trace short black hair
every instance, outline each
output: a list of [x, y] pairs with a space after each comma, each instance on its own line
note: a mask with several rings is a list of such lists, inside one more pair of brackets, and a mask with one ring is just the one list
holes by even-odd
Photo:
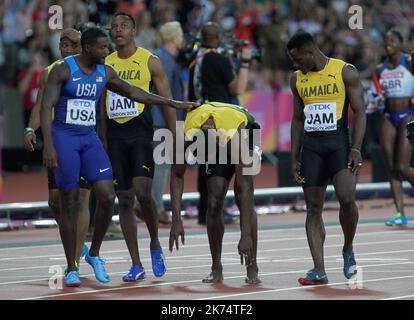
[[130, 21], [132, 24], [134, 29], [136, 27], [136, 23], [134, 18], [129, 14], [124, 12], [118, 12], [114, 14], [113, 19], [114, 19], [119, 16], [123, 16], [127, 17]]
[[82, 32], [81, 39], [81, 43], [82, 47], [86, 44], [94, 45], [93, 44], [97, 42], [95, 41], [99, 38], [104, 37], [108, 37], [108, 36], [107, 32], [103, 29], [98, 27], [90, 27], [86, 29]]
[[87, 29], [92, 27], [96, 27], [95, 23], [91, 22], [84, 22], [79, 24], [78, 24], [73, 27], [76, 31], [77, 30], [82, 33]]
[[299, 50], [305, 48], [303, 47], [313, 46], [315, 43], [313, 36], [309, 33], [305, 32], [298, 32], [291, 37], [287, 44], [287, 48], [289, 51], [293, 49], [297, 49]]
[[387, 33], [387, 34], [391, 34], [397, 37], [402, 44], [403, 40], [403, 37], [400, 31], [394, 28], [390, 29]]

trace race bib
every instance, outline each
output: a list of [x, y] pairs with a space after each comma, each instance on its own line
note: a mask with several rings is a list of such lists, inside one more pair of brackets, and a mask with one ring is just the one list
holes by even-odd
[[71, 124], [87, 126], [96, 126], [96, 118], [95, 101], [91, 100], [79, 99], [68, 99], [67, 104], [66, 123]]
[[336, 102], [329, 102], [325, 103], [316, 103], [304, 106], [304, 116], [305, 114], [304, 128], [306, 132], [321, 131], [330, 131], [337, 130], [337, 119]]
[[380, 84], [384, 93], [386, 97], [395, 97], [404, 96], [404, 88], [403, 84], [404, 80], [401, 76], [401, 78], [394, 78], [382, 80], [381, 78], [380, 83]]
[[138, 103], [134, 101], [110, 91], [108, 91], [108, 106], [107, 110], [108, 112], [108, 116], [110, 119], [128, 117], [134, 117], [139, 115], [140, 113], [138, 106]]

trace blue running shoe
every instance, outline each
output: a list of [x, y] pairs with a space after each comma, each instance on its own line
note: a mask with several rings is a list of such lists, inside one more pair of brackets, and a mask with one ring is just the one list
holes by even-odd
[[[76, 272], [77, 271], [79, 274], [79, 266], [77, 262], [75, 261]], [[68, 268], [66, 267], [64, 271], [65, 277], [68, 273]]]
[[408, 222], [407, 218], [400, 213], [396, 213], [393, 217], [385, 222], [386, 225], [389, 226], [406, 226]]
[[151, 252], [152, 266], [153, 272], [156, 277], [162, 277], [165, 273], [166, 271], [165, 260], [162, 249], [160, 249], [162, 248], [154, 250], [150, 250]]
[[93, 257], [90, 256], [88, 251], [85, 257], [85, 261], [92, 266], [93, 269], [97, 280], [103, 283], [106, 283], [110, 282], [110, 277], [107, 273], [105, 268], [105, 264], [104, 260], [100, 257], [99, 256]]
[[68, 272], [66, 276], [65, 285], [68, 287], [79, 287], [81, 283], [78, 271], [70, 271], [72, 272]]
[[130, 269], [128, 274], [124, 276], [123, 276], [122, 280], [125, 282], [132, 282], [142, 280], [144, 280], [146, 276], [145, 271], [142, 267], [135, 265], [133, 265]]
[[81, 252], [80, 257], [80, 258], [84, 258], [88, 252], [89, 249], [87, 245], [85, 243], [84, 245]]
[[351, 251], [347, 252], [343, 252], [342, 255], [343, 253], [344, 264], [343, 271], [346, 278], [349, 279], [357, 273], [355, 257], [354, 259], [354, 253]]
[[298, 279], [298, 282], [302, 285], [323, 285], [328, 283], [328, 279], [326, 273], [323, 272], [318, 269], [313, 269], [309, 271], [308, 271], [306, 276], [307, 277]]

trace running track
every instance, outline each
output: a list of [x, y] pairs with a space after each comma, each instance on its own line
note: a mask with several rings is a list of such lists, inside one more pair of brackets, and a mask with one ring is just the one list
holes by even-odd
[[[314, 287], [300, 287], [296, 279], [303, 276], [312, 265], [304, 229], [304, 213], [290, 213], [281, 215], [259, 216], [259, 237], [258, 260], [262, 285], [248, 285], [244, 284], [245, 272], [236, 250], [240, 234], [237, 224], [227, 226], [224, 239], [223, 252], [224, 282], [220, 284], [203, 284], [200, 280], [210, 272], [210, 256], [205, 228], [198, 226], [195, 220], [184, 220], [186, 231], [186, 242], [179, 251], [167, 252], [169, 227], [160, 227], [160, 238], [167, 260], [167, 274], [161, 278], [156, 278], [152, 275], [148, 236], [144, 224], [139, 224], [139, 243], [142, 261], [147, 272], [147, 279], [138, 283], [123, 283], [121, 277], [130, 267], [129, 255], [123, 239], [109, 240], [103, 243], [101, 254], [106, 260], [112, 281], [105, 285], [97, 282], [90, 267], [83, 261], [80, 266], [82, 286], [78, 288], [49, 289], [49, 267], [53, 265], [65, 266], [63, 251], [56, 228], [0, 232], [0, 299], [48, 300], [53, 299], [88, 299], [207, 300], [229, 300], [319, 299], [414, 299], [414, 225], [397, 229], [385, 227], [383, 221], [393, 209], [388, 199], [360, 201], [360, 221], [354, 247], [357, 262], [362, 269], [362, 282], [352, 287], [342, 274], [342, 259], [341, 252], [343, 240], [338, 220], [338, 210], [332, 203], [324, 213], [327, 235], [325, 246], [325, 260], [330, 285]], [[410, 203], [407, 212], [412, 211]]]

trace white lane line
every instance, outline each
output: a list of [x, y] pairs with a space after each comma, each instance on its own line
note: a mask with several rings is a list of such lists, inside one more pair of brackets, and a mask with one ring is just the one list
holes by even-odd
[[[0, 248], [0, 251], [15, 250], [33, 248], [41, 248], [39, 249], [48, 248], [53, 248], [62, 247], [61, 243], [57, 244], [47, 245], [25, 246], [21, 246], [4, 248]], [[285, 228], [260, 230], [259, 227], [259, 238], [261, 233], [282, 233], [288, 231], [288, 232], [296, 230], [305, 230], [304, 226], [291, 228], [287, 226]], [[390, 231], [373, 232], [379, 234], [406, 234], [401, 232], [403, 230], [393, 229], [388, 230]], [[368, 227], [382, 225], [384, 224], [377, 222], [371, 222], [369, 223], [364, 223], [357, 226], [359, 230], [364, 227]], [[205, 234], [195, 235], [186, 235], [186, 239], [189, 238], [198, 238], [205, 239], [207, 234], [205, 230]], [[116, 244], [119, 242], [125, 243], [124, 239], [120, 239], [116, 240], [109, 240], [103, 241], [107, 244]], [[225, 237], [237, 236], [238, 237], [240, 236], [240, 232], [226, 232]], [[336, 229], [340, 230], [340, 224], [337, 225], [325, 226], [325, 229]], [[169, 239], [169, 235], [159, 236], [159, 239]], [[140, 241], [148, 241], [150, 240], [149, 236], [146, 237], [138, 240]], [[359, 235], [357, 232], [357, 236]]]
[[[252, 295], [256, 295], [272, 293], [288, 291], [295, 291], [299, 290], [308, 289], [317, 286], [301, 286], [299, 287], [298, 286], [294, 287], [268, 290], [255, 291], [243, 293], [227, 295], [209, 297], [196, 299], [194, 300], [208, 300], [225, 299], [244, 296]], [[363, 284], [367, 283], [378, 282], [393, 280], [410, 279], [414, 278], [414, 274], [410, 276], [406, 276], [386, 278], [382, 278], [366, 280], [364, 279]], [[348, 280], [347, 282], [342, 282], [334, 283], [323, 285], [318, 285], [317, 288], [323, 287], [327, 287], [350, 284]], [[356, 294], [359, 289], [355, 289]]]
[[[171, 260], [175, 260], [177, 262], [183, 259], [187, 260], [190, 258], [194, 259], [201, 258], [207, 258], [212, 257], [208, 252], [208, 254], [193, 255], [177, 256], [173, 256], [167, 257], [167, 261]], [[272, 252], [278, 252], [296, 250], [309, 250], [308, 245], [303, 247], [283, 248], [258, 250], [258, 255], [260, 254]], [[398, 243], [411, 242], [414, 240], [400, 240], [379, 242], [375, 242], [355, 243], [354, 246], [375, 245], [387, 244], [394, 243]], [[360, 253], [356, 252], [356, 259], [358, 259], [358, 256], [365, 255], [399, 253], [405, 253], [414, 252], [414, 249], [410, 250], [386, 251], [380, 252]], [[49, 269], [50, 265], [45, 266], [25, 267], [12, 268], [0, 269], [0, 272], [15, 271], [25, 270], [44, 269]], [[338, 245], [325, 245], [324, 249], [342, 247], [342, 243]], [[222, 257], [225, 258], [226, 255], [238, 255], [235, 251], [222, 253]], [[274, 262], [278, 261], [283, 262], [289, 259], [284, 258], [283, 259], [277, 260], [265, 261], [268, 262]], [[325, 258], [330, 258], [343, 257], [340, 255], [333, 255], [329, 256], [325, 256]], [[143, 262], [151, 261], [151, 258], [144, 258], [140, 260]], [[303, 258], [294, 258], [289, 261], [303, 260]], [[113, 263], [113, 261], [108, 261], [105, 263], [109, 264]], [[85, 262], [80, 265], [87, 265]], [[260, 258], [265, 258], [263, 257], [257, 257]]]
[[[52, 258], [65, 259], [65, 256], [62, 254], [56, 254], [52, 255], [48, 255], [28, 256], [20, 256], [14, 257], [0, 258], [0, 261], [9, 261], [22, 260], [39, 259]], [[261, 240], [259, 236], [259, 245], [263, 243], [267, 243], [287, 241], [298, 240], [307, 240], [307, 237], [282, 238], [278, 239], [271, 239]], [[210, 245], [207, 243], [201, 243], [203, 244], [198, 244], [181, 246], [181, 250], [203, 247], [207, 247]], [[357, 237], [370, 236], [377, 236], [381, 234], [391, 234], [388, 232], [368, 232], [357, 234]], [[119, 253], [126, 253], [128, 252], [127, 248], [122, 250], [115, 250], [101, 251], [102, 255], [106, 254]], [[237, 245], [239, 241], [224, 241], [222, 246], [231, 245]], [[337, 234], [333, 235], [327, 235], [326, 238], [341, 238], [344, 236], [341, 234]], [[406, 235], [411, 238], [406, 242], [412, 241], [412, 235]], [[393, 243], [393, 241], [386, 241], [385, 243]], [[238, 238], [241, 234], [237, 234]], [[191, 255], [187, 257], [195, 257]], [[405, 241], [403, 240], [397, 240], [400, 241]]]
[[[140, 282], [138, 285], [134, 285], [126, 287], [125, 286], [105, 289], [86, 290], [86, 291], [75, 292], [60, 294], [49, 295], [33, 297], [23, 298], [17, 300], [33, 300], [49, 298], [66, 297], [68, 296], [79, 295], [94, 293], [96, 294], [101, 293], [108, 292], [125, 290], [141, 288], [174, 285], [178, 284], [195, 283], [202, 283], [199, 279], [197, 280], [192, 280], [172, 282], [159, 283], [155, 284], [143, 285]], [[262, 277], [276, 275], [294, 274], [303, 273], [307, 272], [309, 270], [298, 270], [297, 271], [275, 272], [259, 274], [261, 278]], [[384, 264], [369, 265], [361, 266], [361, 267], [365, 268], [382, 266], [401, 265], [414, 264], [414, 262], [406, 262], [402, 263]], [[246, 295], [249, 294], [262, 293], [265, 291], [258, 291], [256, 292], [250, 292], [241, 294], [229, 295], [230, 296]], [[406, 277], [384, 278], [389, 280], [393, 279], [397, 279], [414, 278], [414, 276], [404, 276]], [[298, 290], [297, 286], [292, 288], [276, 289], [277, 291]], [[244, 278], [245, 275], [239, 276], [226, 277], [226, 280]], [[326, 271], [334, 270], [343, 269], [342, 268], [327, 268]], [[341, 284], [348, 284], [348, 281], [343, 283], [329, 284], [328, 286], [336, 285]], [[366, 282], [373, 282], [373, 280], [364, 280], [364, 284]], [[213, 299], [218, 297], [211, 297], [209, 298], [202, 298], [205, 299]], [[303, 286], [302, 288], [309, 288], [309, 286]], [[276, 290], [267, 290], [267, 291], [271, 292]]]
[[410, 298], [414, 298], [414, 294], [412, 295], [401, 296], [388, 298], [378, 299], [381, 300], [400, 300]]

